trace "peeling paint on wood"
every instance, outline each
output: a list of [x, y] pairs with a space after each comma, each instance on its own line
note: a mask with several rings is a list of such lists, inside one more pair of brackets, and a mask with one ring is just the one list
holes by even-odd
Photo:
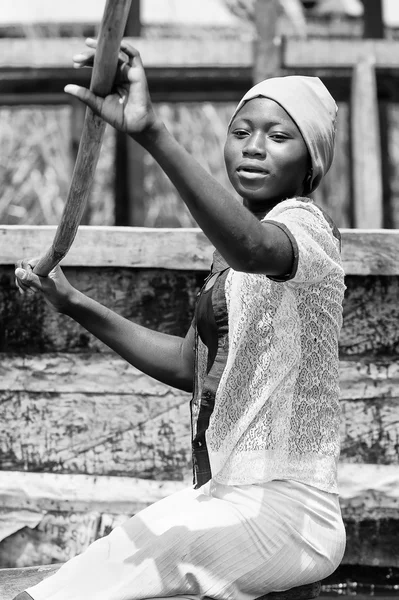
[[0, 392], [0, 468], [41, 471], [106, 474], [119, 474], [152, 478], [181, 480], [190, 472], [191, 464], [189, 407], [186, 396], [177, 397], [172, 393], [156, 396], [149, 394], [130, 398], [126, 395], [106, 394], [101, 395], [81, 394], [29, 394], [25, 392]]
[[[63, 354], [21, 355], [0, 353], [0, 465], [2, 469], [22, 469], [52, 472], [114, 474], [181, 480], [190, 472], [189, 394], [176, 390], [141, 373], [114, 354]], [[358, 463], [399, 464], [399, 360], [385, 357], [373, 362], [369, 359], [340, 362], [342, 417], [341, 422], [342, 456], [344, 460]]]
[[340, 338], [340, 351], [342, 357], [357, 356], [367, 356], [368, 358], [380, 356], [394, 356], [399, 354], [399, 277], [369, 277], [347, 276], [346, 281], [347, 288], [344, 301], [343, 316], [344, 322]]

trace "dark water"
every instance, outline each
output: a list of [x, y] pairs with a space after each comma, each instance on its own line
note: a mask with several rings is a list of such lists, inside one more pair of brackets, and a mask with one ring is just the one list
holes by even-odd
[[392, 600], [392, 598], [399, 598], [399, 568], [382, 567], [374, 567], [355, 565], [341, 565], [335, 573], [327, 579], [322, 582], [322, 591], [320, 597], [325, 598], [338, 597], [342, 600], [369, 600], [372, 598], [376, 600]]

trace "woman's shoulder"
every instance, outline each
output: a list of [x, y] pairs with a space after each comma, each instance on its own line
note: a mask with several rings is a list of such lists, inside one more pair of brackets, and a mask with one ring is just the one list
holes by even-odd
[[318, 223], [320, 227], [324, 228], [329, 231], [335, 239], [337, 241], [341, 244], [341, 235], [337, 226], [329, 214], [321, 207], [316, 204], [311, 198], [305, 197], [294, 197], [281, 202], [272, 209], [265, 218], [265, 220], [282, 219], [286, 216], [288, 219], [292, 214], [292, 218], [294, 218], [293, 210], [295, 210], [295, 216], [305, 221], [308, 219], [312, 221], [314, 226], [314, 224]]

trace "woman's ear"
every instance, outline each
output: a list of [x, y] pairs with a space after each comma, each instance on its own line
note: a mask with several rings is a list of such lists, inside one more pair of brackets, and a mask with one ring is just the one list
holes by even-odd
[[303, 182], [303, 191], [304, 195], [309, 195], [311, 191], [311, 186], [313, 175], [313, 170], [314, 169], [310, 168], [307, 173]]

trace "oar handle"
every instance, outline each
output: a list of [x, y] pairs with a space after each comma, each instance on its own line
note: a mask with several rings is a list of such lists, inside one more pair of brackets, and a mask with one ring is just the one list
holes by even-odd
[[[91, 109], [87, 108], [81, 139], [69, 191], [59, 225], [56, 232], [51, 248], [40, 258], [33, 271], [40, 276], [47, 276], [52, 269], [64, 258], [74, 241], [92, 185], [101, 147], [105, 126], [104, 121], [93, 113]], [[95, 57], [90, 88], [95, 94], [104, 97], [111, 91], [115, 77], [121, 41], [124, 33], [132, 0], [107, 0], [98, 37], [98, 44]]]

